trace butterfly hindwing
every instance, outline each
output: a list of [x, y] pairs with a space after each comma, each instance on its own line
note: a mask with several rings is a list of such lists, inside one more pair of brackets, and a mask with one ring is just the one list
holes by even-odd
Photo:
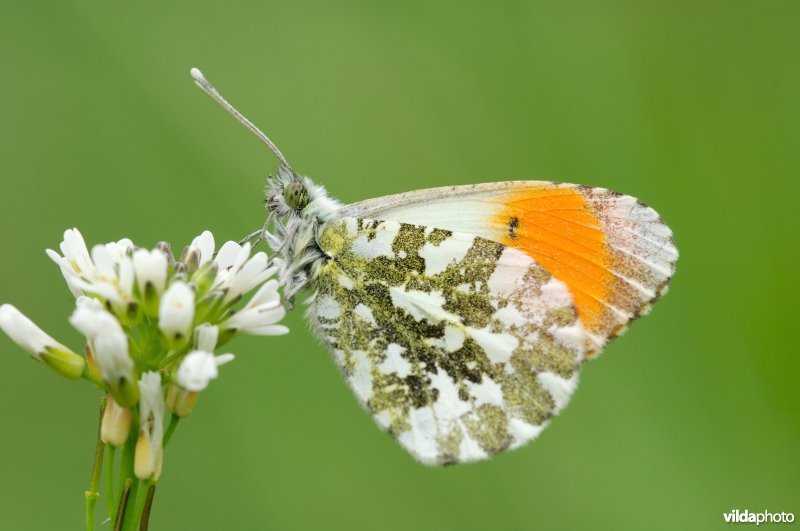
[[318, 335], [328, 345], [348, 384], [379, 425], [390, 432], [417, 459], [430, 465], [473, 461], [522, 444], [537, 436], [551, 417], [565, 405], [573, 391], [590, 340], [577, 315], [569, 289], [524, 252], [479, 236], [394, 221], [345, 218], [328, 223], [318, 244], [329, 258], [313, 281], [316, 294], [308, 315]]
[[624, 331], [629, 322], [647, 311], [664, 292], [673, 273], [678, 254], [669, 228], [654, 210], [635, 198], [605, 189], [542, 181], [516, 181], [429, 189], [368, 200], [344, 207], [339, 214], [344, 216], [369, 217], [468, 232], [522, 251], [553, 275], [568, 285], [580, 318], [590, 336], [592, 344], [586, 355], [598, 353], [607, 340]]

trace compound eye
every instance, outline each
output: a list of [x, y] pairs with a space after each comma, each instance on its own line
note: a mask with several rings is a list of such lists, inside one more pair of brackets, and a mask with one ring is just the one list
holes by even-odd
[[285, 186], [283, 194], [287, 206], [296, 210], [302, 210], [309, 202], [308, 194], [304, 185], [298, 182], [293, 182]]

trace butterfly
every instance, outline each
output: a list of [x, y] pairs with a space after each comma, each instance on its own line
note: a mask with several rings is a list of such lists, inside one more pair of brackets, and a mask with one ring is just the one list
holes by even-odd
[[329, 196], [323, 187], [296, 173], [270, 139], [232, 107], [196, 69], [191, 70], [196, 83], [269, 146], [281, 162], [277, 174], [269, 179], [266, 204], [269, 215], [265, 227], [249, 236], [266, 238], [277, 257], [286, 299], [304, 290], [309, 293], [306, 315], [313, 331], [327, 348], [359, 402], [417, 461], [434, 466], [481, 460], [532, 441], [566, 405], [575, 390], [582, 365], [641, 316], [666, 292], [678, 257], [671, 230], [654, 210], [633, 197], [600, 188], [544, 181], [520, 181], [426, 189], [344, 205]]

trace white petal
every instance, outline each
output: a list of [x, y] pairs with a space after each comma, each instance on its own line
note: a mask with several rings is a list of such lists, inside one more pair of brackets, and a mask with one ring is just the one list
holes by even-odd
[[115, 242], [111, 242], [105, 245], [114, 262], [118, 264], [126, 257], [129, 250], [133, 248], [133, 242], [129, 239], [125, 238]]
[[66, 260], [75, 271], [89, 279], [94, 279], [96, 276], [96, 271], [93, 263], [89, 255], [83, 236], [77, 228], [66, 230], [64, 234], [64, 239], [61, 244], [61, 250]]
[[232, 270], [238, 271], [247, 261], [250, 255], [251, 249], [251, 245], [248, 241], [242, 247], [234, 262], [232, 265]]
[[106, 245], [95, 245], [92, 250], [92, 258], [98, 273], [99, 279], [109, 281], [117, 277], [115, 266], [115, 261]]
[[286, 309], [282, 306], [272, 308], [262, 307], [257, 309], [259, 326], [269, 325], [277, 323], [285, 317], [286, 313]]
[[285, 335], [290, 332], [289, 328], [283, 325], [271, 325], [269, 326], [260, 327], [256, 328], [248, 329], [245, 332], [252, 335], [267, 336]]
[[190, 391], [198, 392], [204, 390], [207, 386], [210, 380], [215, 379], [218, 375], [217, 365], [214, 355], [206, 351], [195, 350], [186, 355], [178, 369], [176, 376], [176, 380], [180, 386]]
[[135, 276], [141, 290], [143, 290], [147, 283], [151, 283], [159, 294], [163, 293], [166, 284], [167, 274], [167, 259], [163, 252], [157, 249], [150, 251], [144, 249], [140, 249], [133, 253], [133, 264]]
[[[264, 253], [258, 253], [246, 262], [230, 281], [229, 290], [225, 298], [225, 302], [229, 302], [239, 296], [248, 292], [256, 286], [262, 281], [261, 277], [263, 272], [265, 272], [268, 259]], [[231, 271], [237, 271], [234, 265]]]
[[234, 360], [235, 358], [234, 354], [230, 353], [225, 353], [227, 354], [222, 354], [218, 356], [216, 356], [215, 361], [218, 367], [228, 363]]
[[220, 271], [228, 268], [232, 266], [243, 248], [238, 243], [231, 241], [227, 241], [220, 249], [215, 259], [214, 259], [218, 266]]
[[195, 329], [195, 345], [196, 349], [208, 352], [213, 352], [216, 347], [218, 338], [218, 327], [204, 322]]
[[159, 373], [151, 371], [143, 374], [139, 382], [140, 397], [140, 418], [142, 423], [146, 423], [151, 413], [155, 418], [160, 425], [163, 418], [163, 395], [161, 387], [161, 377]]
[[277, 280], [270, 280], [262, 285], [256, 293], [247, 304], [245, 308], [253, 308], [257, 306], [270, 305], [276, 305], [280, 303], [280, 296], [278, 289], [279, 284]]
[[76, 301], [76, 308], [84, 308], [88, 310], [97, 312], [104, 311], [104, 308], [102, 302], [94, 298], [85, 296], [79, 296]]
[[103, 329], [93, 339], [92, 344], [96, 362], [102, 376], [105, 381], [110, 382], [116, 382], [123, 377], [129, 377], [132, 373], [134, 369], [134, 364], [128, 353], [128, 344], [127, 337], [124, 333], [116, 331], [112, 329]]
[[121, 326], [115, 317], [104, 309], [103, 304], [95, 299], [87, 297], [80, 297], [77, 301], [77, 307], [69, 319], [70, 324], [79, 331], [91, 341], [102, 333], [120, 335], [125, 336], [124, 332]]
[[[139, 407], [140, 417], [140, 426], [150, 428], [150, 436], [153, 453], [160, 453], [163, 435], [164, 399], [161, 384], [161, 375], [157, 372], [148, 372], [143, 374], [139, 381], [140, 399]], [[152, 416], [152, 423], [149, 422]]]
[[139, 382], [141, 397], [139, 405], [140, 421], [140, 431], [135, 453], [134, 472], [141, 479], [151, 478], [156, 480], [160, 474], [163, 452], [162, 442], [163, 435], [164, 400], [161, 385], [161, 378], [158, 372], [148, 372], [143, 375]]
[[197, 237], [192, 241], [191, 246], [199, 251], [199, 264], [202, 265], [210, 261], [213, 256], [215, 245], [213, 234], [209, 231], [204, 231], [201, 235]]
[[130, 257], [124, 256], [119, 265], [120, 270], [119, 273], [119, 291], [128, 299], [132, 298], [133, 286], [135, 277], [133, 263]]
[[73, 295], [77, 297], [83, 294], [83, 292], [78, 285], [79, 277], [77, 273], [67, 262], [63, 257], [56, 252], [47, 248], [46, 253], [60, 268], [68, 287]]
[[75, 281], [75, 285], [83, 292], [94, 294], [111, 301], [115, 303], [121, 303], [122, 301], [120, 294], [115, 286], [109, 282], [99, 281], [90, 283], [79, 279]]

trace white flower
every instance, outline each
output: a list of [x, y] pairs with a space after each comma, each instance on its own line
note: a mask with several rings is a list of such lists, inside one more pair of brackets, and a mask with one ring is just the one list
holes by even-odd
[[233, 360], [234, 354], [223, 354], [215, 357], [212, 353], [200, 350], [195, 350], [186, 355], [177, 371], [176, 378], [177, 383], [186, 390], [196, 392], [202, 391], [207, 387], [210, 380], [217, 378], [218, 374], [218, 367]]
[[0, 327], [7, 335], [33, 358], [46, 364], [64, 376], [71, 378], [78, 378], [82, 375], [85, 363], [83, 358], [58, 342], [43, 331], [33, 322], [13, 306], [8, 304], [3, 304], [0, 308]]
[[268, 268], [269, 262], [266, 253], [260, 252], [250, 258], [251, 247], [249, 242], [242, 246], [235, 242], [229, 241], [224, 244], [215, 259], [219, 270], [213, 289], [219, 289], [226, 292], [223, 302], [227, 304], [261, 284], [276, 272], [277, 268]]
[[100, 301], [87, 297], [79, 297], [76, 302], [77, 307], [69, 320], [74, 327], [86, 336], [101, 376], [108, 386], [117, 403], [124, 407], [132, 407], [138, 399], [138, 393], [135, 383], [135, 365], [129, 354], [128, 337], [121, 325], [113, 315], [105, 310]]
[[143, 374], [139, 382], [139, 386], [141, 393], [141, 399], [139, 404], [140, 422], [140, 431], [135, 451], [134, 466], [134, 472], [139, 479], [158, 479], [162, 468], [163, 452], [162, 444], [163, 436], [163, 427], [164, 405], [160, 374], [156, 372], [148, 372]]
[[159, 328], [166, 337], [173, 339], [187, 336], [190, 330], [194, 316], [195, 306], [195, 293], [188, 284], [182, 281], [174, 281], [164, 294], [159, 309]]
[[276, 324], [285, 316], [286, 311], [280, 302], [280, 296], [278, 292], [278, 281], [270, 280], [261, 286], [244, 308], [234, 314], [224, 322], [220, 324], [220, 328], [256, 335], [279, 335], [286, 334], [290, 330], [285, 326]]
[[198, 265], [202, 265], [211, 261], [212, 260], [215, 247], [215, 243], [213, 235], [210, 231], [205, 231], [199, 236], [193, 239], [189, 249], [198, 253]]
[[121, 307], [128, 304], [132, 299], [134, 276], [132, 260], [127, 254], [133, 245], [129, 240], [125, 239], [115, 242], [93, 246], [91, 256], [96, 269], [97, 277], [93, 282], [80, 282], [79, 286], [84, 292], [97, 294], [117, 306]]
[[[128, 352], [128, 340], [126, 335], [115, 330], [109, 330], [100, 332], [91, 342], [97, 365], [103, 379], [113, 388], [121, 379], [131, 380], [135, 366]], [[130, 406], [126, 403], [122, 405]]]
[[90, 256], [82, 236], [77, 229], [70, 229], [65, 232], [63, 241], [60, 246], [63, 256], [50, 249], [46, 251], [49, 257], [58, 264], [73, 295], [77, 297], [87, 293], [96, 294], [116, 304], [126, 303], [131, 300], [133, 277], [132, 267], [128, 254], [133, 245], [128, 238], [94, 247]]
[[65, 230], [63, 241], [60, 246], [63, 256], [50, 249], [46, 250], [47, 255], [59, 266], [71, 292], [77, 297], [83, 293], [81, 282], [93, 282], [96, 278], [96, 269], [90, 257], [83, 238], [77, 228]]
[[163, 292], [166, 286], [168, 261], [164, 253], [157, 249], [149, 250], [139, 249], [133, 253], [133, 268], [136, 280], [143, 295], [147, 294], [147, 286], [150, 285], [159, 296]]
[[89, 255], [87, 247], [81, 233], [76, 227], [65, 231], [63, 240], [60, 246], [60, 248], [66, 261], [79, 276], [88, 279], [94, 279], [96, 276], [96, 269]]

